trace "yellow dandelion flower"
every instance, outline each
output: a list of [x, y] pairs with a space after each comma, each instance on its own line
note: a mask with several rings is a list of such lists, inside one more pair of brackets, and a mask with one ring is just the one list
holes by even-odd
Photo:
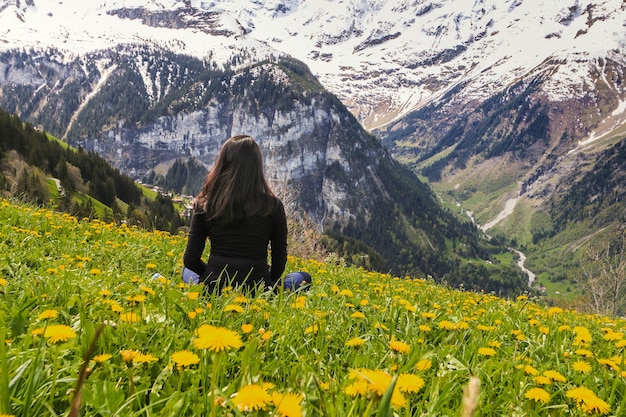
[[239, 411], [244, 411], [265, 410], [272, 399], [270, 395], [262, 386], [255, 384], [251, 384], [241, 388], [237, 393], [233, 394], [232, 401]]
[[110, 354], [100, 354], [95, 356], [94, 355], [93, 360], [97, 363], [102, 363], [107, 361], [112, 358], [112, 355]]
[[141, 322], [141, 317], [137, 314], [133, 312], [125, 312], [120, 314], [120, 320], [124, 322], [131, 323]]
[[610, 332], [606, 334], [602, 337], [606, 340], [613, 341], [618, 341], [623, 339], [623, 334], [620, 332]]
[[367, 317], [363, 313], [359, 311], [356, 311], [350, 315], [351, 318], [360, 319], [364, 319]]
[[583, 361], [577, 361], [572, 364], [572, 368], [573, 370], [584, 374], [589, 372], [592, 370], [592, 366], [587, 362]]
[[244, 312], [244, 308], [241, 306], [237, 304], [229, 304], [225, 306], [224, 311], [227, 312], [233, 312], [240, 313]]
[[417, 310], [415, 306], [408, 304], [404, 304], [405, 311], [406, 310], [411, 312], [415, 312]]
[[192, 352], [185, 350], [175, 352], [171, 355], [172, 361], [176, 364], [178, 368], [182, 368], [191, 366], [199, 363], [200, 361], [199, 356]]
[[415, 368], [420, 371], [424, 371], [430, 369], [432, 366], [432, 361], [429, 359], [424, 359], [420, 360], [416, 363]]
[[355, 337], [348, 340], [345, 344], [348, 347], [358, 347], [364, 344], [365, 342], [365, 340], [359, 337]]
[[131, 303], [141, 303], [145, 302], [147, 298], [146, 295], [142, 294], [138, 294], [127, 298]]
[[562, 374], [557, 371], [551, 370], [547, 370], [543, 372], [543, 376], [544, 375], [549, 378], [553, 381], [558, 382], [567, 382], [567, 380]]
[[432, 330], [430, 326], [426, 325], [419, 325], [418, 328], [420, 331], [425, 332], [430, 332]]
[[598, 363], [599, 363], [608, 367], [616, 371], [620, 370], [619, 366], [613, 361], [609, 359], [598, 359]]
[[158, 361], [158, 357], [155, 356], [151, 354], [146, 354], [138, 353], [132, 359], [133, 363], [148, 363], [156, 361]]
[[490, 357], [496, 355], [496, 350], [490, 347], [482, 347], [477, 350], [477, 354]]
[[399, 341], [395, 340], [391, 340], [389, 343], [389, 347], [393, 350], [400, 353], [409, 353], [411, 350], [411, 346], [406, 343]]
[[188, 300], [194, 300], [198, 299], [200, 293], [198, 292], [191, 292], [187, 293]]
[[565, 393], [567, 397], [572, 399], [578, 403], [580, 403], [596, 397], [595, 393], [591, 390], [583, 386], [581, 386], [569, 390]]
[[45, 329], [44, 327], [40, 327], [42, 328], [38, 328], [31, 331], [31, 335], [35, 336], [39, 336], [43, 335], [43, 333]]
[[456, 329], [461, 330], [465, 330], [469, 328], [469, 324], [467, 321], [463, 320], [456, 325]]
[[448, 320], [443, 320], [439, 322], [438, 326], [440, 329], [449, 330], [454, 330], [456, 329], [456, 325], [450, 321]]
[[563, 311], [563, 309], [559, 307], [552, 307], [548, 309], [548, 315], [551, 316], [562, 313]]
[[92, 275], [97, 275], [101, 274], [101, 270], [96, 268], [91, 268], [93, 269], [90, 269], [89, 273]]
[[501, 347], [501, 342], [495, 341], [490, 341], [488, 344], [490, 347], [497, 348]]
[[586, 345], [592, 342], [593, 338], [590, 332], [586, 327], [582, 326], [575, 326], [573, 330], [576, 336], [574, 342], [581, 345]]
[[0, 278], [0, 286], [4, 286], [8, 285], [8, 281], [6, 279], [2, 278]]
[[171, 280], [166, 278], [162, 276], [159, 276], [157, 279], [158, 282], [163, 285], [170, 285], [172, 281]]
[[425, 386], [425, 382], [420, 376], [413, 374], [404, 373], [399, 375], [397, 381], [396, 385], [398, 389], [402, 392], [409, 393], [416, 393], [420, 390]]
[[113, 312], [120, 313], [124, 310], [123, 309], [121, 305], [115, 301], [111, 300], [112, 302], [110, 303], [111, 309]]
[[187, 312], [187, 314], [188, 318], [193, 320], [194, 319], [196, 318], [197, 314], [197, 312], [195, 311], [189, 311], [191, 312]]
[[66, 325], [51, 325], [46, 327], [43, 331], [43, 336], [51, 343], [63, 342], [76, 337], [76, 334], [72, 328]]
[[374, 328], [381, 330], [388, 330], [387, 326], [385, 324], [378, 322], [377, 321], [374, 325]]
[[580, 406], [584, 411], [589, 414], [608, 414], [611, 408], [609, 404], [603, 400], [597, 397], [595, 397], [586, 399]]
[[353, 297], [353, 293], [352, 291], [348, 289], [343, 289], [345, 290], [341, 290], [339, 293], [340, 296], [349, 297], [347, 298]]
[[280, 417], [302, 417], [302, 408], [301, 404], [304, 399], [303, 395], [295, 393], [272, 393], [271, 398], [272, 402], [276, 408], [276, 414]]
[[249, 301], [248, 297], [242, 295], [238, 295], [234, 300], [235, 303], [243, 304], [249, 302]]
[[534, 381], [539, 385], [548, 385], [552, 384], [552, 380], [548, 377], [544, 375], [534, 376]]
[[618, 348], [622, 348], [626, 347], [626, 340], [621, 340], [619, 341], [614, 345]]
[[317, 324], [313, 324], [315, 325], [308, 326], [304, 331], [305, 334], [316, 334], [319, 330], [319, 328]]
[[368, 390], [368, 385], [367, 381], [363, 380], [357, 380], [345, 387], [344, 391], [346, 394], [353, 397], [359, 395], [363, 395], [367, 394]]
[[275, 388], [275, 384], [271, 382], [262, 382], [261, 385], [265, 390], [270, 391], [274, 389]]
[[524, 396], [528, 399], [532, 400], [536, 402], [546, 403], [550, 400], [550, 396], [548, 392], [545, 390], [541, 388], [531, 388], [525, 392]]
[[146, 265], [146, 269], [154, 269], [158, 266], [157, 265], [153, 263], [149, 263], [147, 264]]
[[99, 291], [99, 294], [104, 297], [110, 296], [113, 293], [109, 290], [105, 289]]
[[[350, 396], [363, 395], [371, 393], [381, 397], [391, 383], [392, 379], [391, 375], [381, 370], [360, 369], [350, 370], [350, 378], [356, 380], [352, 385], [347, 387], [345, 391]], [[402, 395], [396, 383], [396, 386], [392, 393], [391, 404], [398, 408], [405, 407], [407, 404], [406, 398]]]
[[140, 286], [139, 289], [144, 292], [151, 295], [155, 295], [155, 291], [149, 287], [145, 286]]
[[421, 316], [427, 319], [434, 319], [436, 317], [436, 313], [432, 312], [423, 312], [422, 311]]
[[590, 358], [594, 356], [593, 352], [587, 349], [578, 349], [574, 352], [578, 355], [581, 356], [588, 358]]
[[530, 375], [538, 375], [539, 373], [539, 371], [537, 369], [530, 365], [526, 365], [525, 364], [524, 369], [525, 374]]
[[241, 338], [236, 332], [223, 327], [217, 327], [205, 324], [204, 324], [196, 330], [197, 337], [193, 339], [192, 344], [198, 349], [206, 349], [218, 352], [229, 349], [238, 349], [243, 345]]
[[246, 334], [251, 333], [253, 329], [253, 325], [251, 324], [242, 324], [241, 328], [242, 332], [242, 333]]
[[140, 354], [137, 350], [122, 349], [120, 352], [121, 357], [124, 362], [128, 363], [132, 362], [135, 357]]
[[39, 314], [37, 318], [38, 320], [51, 319], [56, 319], [58, 316], [58, 311], [53, 309], [49, 309], [51, 310], [46, 310]]

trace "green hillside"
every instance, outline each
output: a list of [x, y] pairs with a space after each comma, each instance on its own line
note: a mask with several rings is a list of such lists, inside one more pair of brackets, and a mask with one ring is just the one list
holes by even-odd
[[486, 416], [623, 415], [626, 411], [625, 320], [538, 305], [525, 295], [509, 301], [489, 294], [457, 291], [413, 276], [403, 278], [325, 263], [289, 257], [287, 270], [306, 270], [314, 276], [311, 290], [300, 293], [263, 293], [253, 296], [230, 289], [221, 296], [203, 294], [200, 286], [188, 286], [180, 281], [184, 236], [89, 220], [0, 199], [0, 338], [0, 416], [200, 416], [384, 416], [465, 415]]
[[179, 214], [180, 208], [176, 209], [171, 198], [154, 192], [138, 185], [131, 179], [110, 166], [106, 161], [95, 153], [69, 147], [63, 142], [45, 132], [41, 131], [0, 109], [0, 192], [5, 197], [13, 196], [30, 203], [51, 206], [80, 218], [85, 217], [140, 225], [145, 228], [172, 231], [176, 231], [182, 224]]

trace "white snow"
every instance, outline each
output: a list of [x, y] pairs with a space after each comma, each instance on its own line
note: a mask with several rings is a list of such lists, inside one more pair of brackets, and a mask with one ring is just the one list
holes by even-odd
[[[122, 19], [106, 12], [117, 9], [142, 7], [152, 11], [185, 9], [185, 2], [175, 0], [34, 0], [35, 7], [9, 0], [0, 13], [0, 49], [57, 47], [69, 54], [66, 59], [98, 49], [126, 43], [146, 43], [201, 57], [211, 54], [216, 61], [225, 62], [240, 50], [247, 49], [260, 58], [278, 50], [304, 61], [327, 88], [336, 94], [371, 128], [388, 121], [385, 112], [398, 117], [441, 96], [446, 90], [460, 83], [466, 83], [464, 93], [469, 98], [483, 98], [513, 83], [551, 57], [559, 57], [561, 64], [545, 88], [552, 99], [583, 93], [589, 85], [585, 84], [586, 62], [595, 57], [605, 57], [609, 51], [623, 51], [626, 46], [626, 9], [622, 0], [488, 0], [470, 1], [448, 0], [413, 1], [399, 0], [281, 0], [262, 1], [254, 0], [190, 0], [193, 7], [220, 13], [219, 24], [237, 36], [212, 36], [195, 29], [182, 30], [150, 27], [137, 20]], [[432, 65], [429, 61], [456, 48], [464, 49], [456, 55]], [[578, 84], [578, 91], [563, 91], [563, 81]]]

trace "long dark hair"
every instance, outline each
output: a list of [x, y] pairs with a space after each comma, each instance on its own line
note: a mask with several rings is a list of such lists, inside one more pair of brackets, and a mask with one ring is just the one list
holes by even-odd
[[245, 135], [238, 135], [230, 138], [224, 143], [212, 168], [205, 180], [202, 190], [195, 200], [194, 209], [197, 213], [208, 213], [208, 219], [227, 224], [238, 222], [247, 217], [258, 215], [264, 216], [269, 214], [275, 209], [277, 201], [265, 178], [263, 170], [263, 159], [259, 146], [252, 137]]

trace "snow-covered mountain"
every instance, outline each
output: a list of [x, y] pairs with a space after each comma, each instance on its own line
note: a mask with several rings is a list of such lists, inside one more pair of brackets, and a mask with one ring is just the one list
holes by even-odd
[[[581, 82], [580, 61], [606, 56], [608, 51], [626, 49], [626, 3], [622, 0], [482, 0], [470, 1], [448, 0], [318, 0], [314, 1], [294, 0], [257, 1], [253, 0], [151, 0], [73, 0], [55, 1], [33, 0], [5, 0], [0, 9], [0, 48], [53, 46], [78, 54], [123, 43], [149, 43], [199, 57], [211, 56], [218, 61], [226, 61], [236, 52], [245, 49], [258, 58], [279, 50], [307, 63], [322, 84], [341, 99], [367, 128], [375, 128], [436, 100], [457, 86], [462, 86], [464, 100], [482, 100], [505, 88], [549, 58], [564, 61], [552, 79], [550, 92], [556, 96], [567, 93], [561, 83]], [[136, 10], [145, 11], [140, 18]]]

